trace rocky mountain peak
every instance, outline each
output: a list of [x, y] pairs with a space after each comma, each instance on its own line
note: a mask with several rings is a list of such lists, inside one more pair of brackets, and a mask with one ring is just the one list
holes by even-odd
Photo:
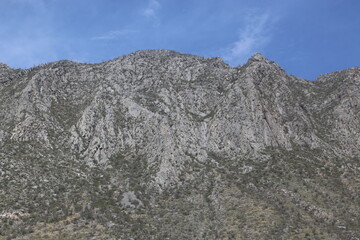
[[266, 62], [270, 62], [269, 60], [260, 53], [256, 53], [248, 60], [251, 61]]
[[316, 82], [331, 82], [338, 81], [336, 82], [343, 81], [351, 81], [351, 82], [360, 80], [360, 67], [354, 67], [347, 69], [330, 73], [320, 75], [316, 80]]
[[[0, 239], [48, 239], [56, 234], [65, 239], [328, 239], [354, 239], [360, 237], [360, 171], [360, 116], [359, 67], [325, 75], [316, 84], [290, 76], [276, 64], [259, 54], [253, 55], [245, 65], [235, 68], [230, 67], [219, 58], [207, 58], [165, 50], [143, 50], [98, 64], [85, 64], [66, 61], [44, 64], [32, 69], [0, 71]], [[8, 69], [7, 65], [0, 65], [0, 69]]]
[[8, 64], [2, 63], [0, 62], [0, 71], [3, 70], [7, 70], [11, 68], [7, 65]]
[[[189, 55], [177, 52], [172, 50], [162, 49], [149, 49], [145, 50], [141, 50], [131, 53], [122, 57], [127, 58], [131, 58], [140, 59], [144, 58], [151, 59], [162, 59], [178, 57], [183, 57], [190, 56], [192, 55]], [[122, 58], [121, 56], [120, 59]]]
[[162, 49], [148, 49], [144, 50], [140, 50], [133, 53], [131, 54], [138, 55], [143, 55], [160, 56], [177, 55], [182, 54], [180, 53], [172, 50]]
[[3, 82], [5, 82], [15, 78], [19, 76], [14, 76], [14, 73], [17, 71], [14, 69], [10, 68], [7, 64], [1, 63], [0, 64], [0, 83]]
[[250, 68], [264, 68], [268, 69], [267, 71], [275, 70], [276, 69], [281, 69], [283, 72], [282, 68], [273, 61], [271, 61], [265, 57], [261, 54], [259, 53], [257, 53], [250, 57], [245, 65], [246, 66]]

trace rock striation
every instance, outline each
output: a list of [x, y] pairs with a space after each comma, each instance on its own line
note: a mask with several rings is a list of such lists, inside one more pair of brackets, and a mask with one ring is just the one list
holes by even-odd
[[198, 239], [356, 239], [360, 237], [360, 68], [356, 67], [320, 76], [314, 83], [289, 75], [280, 67], [260, 54], [255, 54], [244, 66], [231, 67], [218, 58], [206, 58], [165, 50], [142, 50], [100, 64], [83, 64], [65, 60], [41, 65], [30, 69], [12, 69], [0, 63], [0, 238], [29, 239], [54, 239], [60, 235], [65, 239]]

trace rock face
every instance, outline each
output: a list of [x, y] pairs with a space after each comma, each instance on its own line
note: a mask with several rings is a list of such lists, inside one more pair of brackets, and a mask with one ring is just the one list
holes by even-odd
[[32, 239], [107, 239], [360, 239], [360, 67], [319, 76], [317, 81], [312, 82], [290, 76], [280, 67], [259, 54], [254, 55], [245, 65], [233, 68], [224, 63], [220, 58], [205, 58], [164, 50], [143, 50], [101, 64], [82, 64], [69, 61], [59, 61], [24, 70], [10, 68], [4, 64], [0, 65], [0, 238]]

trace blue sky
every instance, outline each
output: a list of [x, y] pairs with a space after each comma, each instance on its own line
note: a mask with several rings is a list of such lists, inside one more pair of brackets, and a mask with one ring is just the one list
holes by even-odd
[[360, 0], [354, 0], [183, 0], [134, 0], [130, 1], [116, 0], [0, 0], [0, 61], [14, 68], [28, 68], [42, 63], [64, 59], [93, 63], [108, 60], [142, 49], [168, 49], [208, 57], [220, 56], [228, 63], [233, 66], [244, 64], [249, 57], [258, 51], [276, 62], [290, 74], [313, 81], [318, 75], [360, 65]]

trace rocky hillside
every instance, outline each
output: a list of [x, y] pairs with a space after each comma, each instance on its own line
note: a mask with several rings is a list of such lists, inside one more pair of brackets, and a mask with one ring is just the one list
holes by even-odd
[[41, 65], [30, 69], [12, 69], [0, 63], [0, 239], [227, 239], [360, 239], [360, 68], [353, 68], [321, 76], [313, 82], [290, 76], [278, 65], [259, 54], [254, 55], [245, 65], [233, 68], [218, 58], [205, 58], [164, 50], [143, 50], [110, 61], [97, 64], [82, 64], [65, 60]]

